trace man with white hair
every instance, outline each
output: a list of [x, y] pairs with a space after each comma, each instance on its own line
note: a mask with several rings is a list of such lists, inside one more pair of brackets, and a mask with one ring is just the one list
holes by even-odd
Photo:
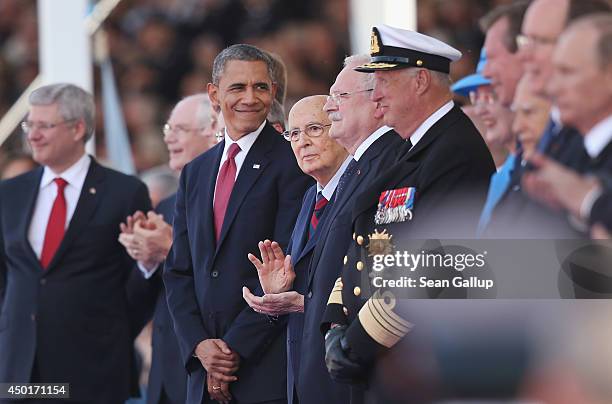
[[410, 240], [460, 237], [475, 233], [479, 213], [484, 202], [489, 178], [496, 168], [484, 141], [468, 117], [452, 101], [449, 76], [450, 62], [460, 59], [461, 53], [443, 42], [415, 32], [382, 25], [373, 28], [371, 40], [371, 62], [355, 67], [358, 72], [374, 72], [375, 80], [372, 100], [378, 103], [384, 116], [384, 123], [394, 128], [405, 141], [397, 162], [385, 171], [358, 195], [352, 213], [353, 240], [343, 261], [342, 274], [331, 293], [321, 328], [326, 334], [326, 363], [331, 376], [336, 381], [357, 384], [352, 390], [352, 401], [363, 398], [363, 388], [373, 392], [378, 389], [373, 370], [377, 362], [407, 334], [412, 324], [393, 308], [401, 302], [390, 291], [380, 292], [370, 276], [374, 257], [404, 247]]

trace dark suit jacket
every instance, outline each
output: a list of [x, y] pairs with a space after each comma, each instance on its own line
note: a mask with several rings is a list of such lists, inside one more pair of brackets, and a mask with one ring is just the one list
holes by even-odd
[[[358, 162], [357, 170], [333, 206], [326, 221], [319, 226], [320, 233], [307, 274], [307, 282], [305, 286], [305, 311], [299, 363], [299, 382], [298, 395], [300, 404], [328, 402], [341, 403], [349, 401], [348, 386], [332, 382], [324, 363], [325, 352], [323, 336], [318, 332], [330, 292], [342, 266], [342, 260], [351, 239], [351, 213], [354, 201], [353, 196], [372, 182], [389, 161], [395, 161], [397, 151], [404, 142], [398, 134], [391, 130], [372, 143]], [[308, 387], [317, 385], [316, 389]]]
[[258, 242], [267, 239], [276, 240], [285, 248], [288, 243], [304, 193], [312, 181], [299, 170], [290, 146], [270, 125], [266, 125], [248, 153], [234, 185], [221, 232], [219, 243], [215, 242], [213, 218], [213, 197], [218, 169], [224, 146], [222, 142], [194, 160], [183, 168], [177, 199], [174, 223], [174, 242], [166, 263], [164, 274], [168, 303], [178, 337], [183, 362], [189, 373], [187, 399], [188, 403], [201, 403], [205, 390], [205, 372], [198, 359], [192, 356], [198, 343], [205, 339], [222, 338], [241, 358], [240, 368], [237, 374], [238, 380], [230, 385], [231, 394], [239, 402], [256, 402], [286, 398], [286, 365], [285, 324], [270, 322], [266, 316], [253, 312], [242, 298], [242, 287], [246, 286], [257, 293], [261, 290], [256, 270], [247, 258], [247, 253], [258, 252]]
[[[308, 269], [314, 248], [317, 244], [321, 234], [321, 230], [328, 218], [333, 206], [333, 199], [329, 202], [319, 220], [319, 224], [312, 237], [308, 238], [309, 229], [316, 198], [317, 186], [313, 185], [306, 193], [286, 252], [291, 255], [296, 277], [294, 281], [293, 290], [303, 295], [308, 276]], [[287, 396], [289, 403], [293, 403], [294, 391], [302, 391], [298, 386], [304, 386], [303, 381], [298, 377], [300, 365], [300, 358], [302, 347], [301, 343], [303, 326], [304, 313], [293, 313], [288, 316], [287, 329]]]
[[[555, 239], [574, 239], [588, 237], [583, 231], [575, 228], [568, 222], [566, 213], [554, 211], [534, 200], [530, 196], [523, 192], [520, 183], [523, 171], [519, 170], [516, 175], [513, 188], [506, 193], [493, 212], [492, 218], [484, 233], [485, 237], [498, 238], [532, 238]], [[563, 128], [559, 135], [559, 140], [552, 145], [547, 152], [550, 157], [581, 174], [612, 170], [612, 148], [609, 144], [600, 154], [597, 159], [593, 160], [586, 154], [583, 137], [576, 131], [570, 128]]]
[[[152, 361], [148, 380], [146, 400], [150, 404], [160, 403], [162, 392], [174, 403], [185, 403], [187, 374], [183, 365], [174, 328], [167, 305], [165, 289], [162, 279], [164, 265], [163, 261], [149, 280], [145, 280], [139, 270], [134, 271], [130, 279], [130, 305], [135, 308], [133, 323], [134, 335], [138, 335], [144, 326], [153, 318], [152, 341]], [[156, 212], [163, 215], [165, 222], [173, 224], [174, 209], [176, 198], [176, 193], [160, 202], [156, 208]]]
[[[482, 138], [467, 116], [456, 106], [433, 125], [413, 148], [400, 157], [397, 163], [377, 177], [364, 191], [357, 195], [351, 217], [352, 229], [355, 235], [351, 241], [341, 273], [342, 286], [342, 304], [329, 304], [322, 319], [322, 331], [326, 331], [330, 323], [350, 323], [346, 336], [349, 345], [355, 354], [368, 363], [373, 363], [387, 350], [366, 333], [357, 315], [373, 292], [368, 276], [372, 267], [372, 258], [368, 252], [368, 235], [386, 230], [393, 236], [392, 241], [396, 251], [403, 251], [411, 240], [418, 239], [464, 237], [468, 234], [474, 235], [482, 207], [485, 201], [489, 179], [495, 168], [492, 158]], [[412, 220], [401, 223], [393, 223], [386, 225], [375, 225], [374, 220], [380, 195], [383, 191], [415, 186], [416, 190]], [[356, 287], [361, 287], [360, 293], [356, 293]]]
[[43, 167], [0, 184], [0, 290], [4, 290], [0, 305], [0, 382], [29, 382], [36, 362], [35, 376], [42, 382], [71, 382], [71, 399], [83, 402], [121, 402], [129, 397], [133, 352], [133, 341], [131, 337], [126, 288], [127, 280], [134, 264], [118, 241], [119, 223], [136, 210], [146, 211], [151, 208], [146, 185], [134, 178], [100, 166], [92, 159], [77, 206], [63, 240], [48, 269], [43, 270], [27, 238], [28, 230], [38, 191]]

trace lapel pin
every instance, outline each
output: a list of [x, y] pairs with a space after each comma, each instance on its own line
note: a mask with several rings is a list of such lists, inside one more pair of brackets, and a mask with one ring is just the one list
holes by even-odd
[[92, 186], [89, 190], [89, 193], [93, 195], [97, 194], [96, 193], [96, 189], [93, 187]]
[[260, 168], [260, 164], [253, 164], [253, 169], [259, 169]]

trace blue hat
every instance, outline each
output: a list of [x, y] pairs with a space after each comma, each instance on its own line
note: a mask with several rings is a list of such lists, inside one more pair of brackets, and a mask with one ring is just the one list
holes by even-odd
[[485, 50], [483, 47], [480, 54], [480, 59], [475, 73], [464, 77], [452, 85], [451, 88], [453, 92], [463, 96], [468, 96], [470, 91], [472, 91], [481, 86], [491, 84], [490, 80], [486, 79], [482, 74], [482, 70], [483, 71], [486, 64], [486, 55]]

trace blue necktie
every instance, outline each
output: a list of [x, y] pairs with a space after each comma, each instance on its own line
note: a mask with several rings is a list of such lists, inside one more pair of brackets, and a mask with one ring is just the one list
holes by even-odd
[[512, 176], [512, 171], [514, 170], [516, 155], [510, 154], [499, 172], [494, 173], [491, 177], [487, 198], [482, 212], [480, 218], [476, 235], [481, 236], [489, 222], [496, 206], [510, 185]]
[[549, 122], [544, 131], [537, 146], [537, 151], [542, 154], [547, 154], [547, 152], [553, 142], [554, 138], [558, 135], [560, 127], [555, 122], [553, 119], [550, 119]]
[[335, 197], [334, 201], [338, 201], [342, 192], [346, 187], [349, 181], [357, 170], [357, 161], [353, 158], [349, 163], [346, 168], [339, 181], [335, 193]]

